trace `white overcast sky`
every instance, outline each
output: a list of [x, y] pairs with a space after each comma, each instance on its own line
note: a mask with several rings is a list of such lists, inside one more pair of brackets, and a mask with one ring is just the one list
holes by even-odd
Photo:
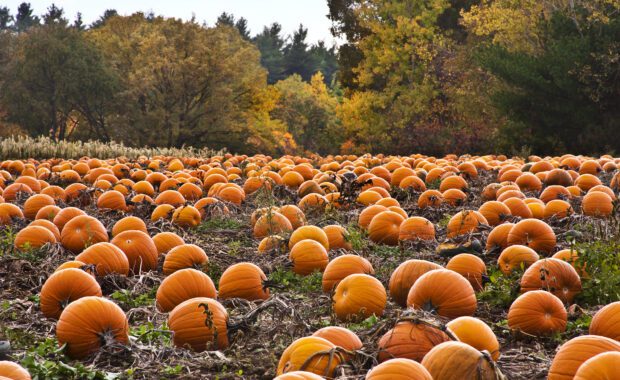
[[[213, 25], [219, 15], [223, 12], [233, 13], [237, 17], [246, 17], [253, 35], [260, 32], [264, 26], [276, 22], [281, 23], [285, 35], [291, 34], [301, 23], [309, 29], [308, 40], [313, 43], [319, 40], [324, 40], [329, 46], [335, 41], [329, 32], [330, 22], [326, 16], [328, 12], [327, 0], [176, 0], [172, 1], [156, 0], [105, 0], [30, 0], [29, 2], [37, 15], [43, 14], [52, 2], [64, 9], [66, 17], [73, 21], [77, 12], [81, 12], [85, 23], [89, 24], [98, 18], [107, 9], [115, 9], [122, 15], [130, 14], [137, 11], [148, 12], [152, 11], [157, 15], [186, 19], [190, 19], [194, 14], [198, 21]], [[0, 0], [0, 6], [8, 6], [14, 15], [18, 6], [24, 0]]]

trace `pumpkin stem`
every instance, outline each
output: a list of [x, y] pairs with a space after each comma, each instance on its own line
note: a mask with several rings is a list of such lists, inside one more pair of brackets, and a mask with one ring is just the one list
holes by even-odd
[[295, 314], [295, 311], [281, 299], [276, 296], [273, 296], [263, 302], [257, 307], [235, 321], [228, 320], [228, 333], [229, 337], [236, 331], [248, 329], [251, 324], [255, 323], [258, 318], [258, 316], [268, 309], [274, 309], [283, 313], [291, 313]]
[[328, 361], [322, 376], [331, 378], [335, 373], [329, 373], [329, 370], [335, 357], [337, 357], [340, 364], [345, 361], [345, 355], [355, 356], [356, 352], [354, 351], [350, 351], [338, 346], [328, 350], [316, 352], [309, 356], [304, 362], [299, 369], [301, 371], [305, 371], [316, 356], [328, 356]]

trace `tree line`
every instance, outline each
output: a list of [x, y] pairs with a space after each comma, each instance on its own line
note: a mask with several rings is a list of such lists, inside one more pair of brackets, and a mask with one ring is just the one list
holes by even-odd
[[14, 15], [5, 7], [0, 7], [0, 134], [46, 135], [56, 139], [118, 141], [137, 146], [195, 146], [249, 153], [287, 154], [309, 151], [323, 154], [377, 152], [405, 154], [420, 152], [433, 154], [500, 151], [511, 153], [526, 147], [536, 153], [600, 153], [620, 150], [620, 103], [620, 3], [607, 0], [427, 0], [327, 0], [333, 35], [347, 41], [338, 47], [307, 43], [307, 29], [301, 26], [290, 36], [284, 36], [280, 25], [274, 22], [252, 37], [246, 20], [224, 12], [213, 26], [137, 12], [125, 17], [110, 9], [91, 25], [85, 25], [79, 13], [71, 22], [60, 8], [52, 4], [44, 15], [36, 16], [27, 2], [20, 5]]

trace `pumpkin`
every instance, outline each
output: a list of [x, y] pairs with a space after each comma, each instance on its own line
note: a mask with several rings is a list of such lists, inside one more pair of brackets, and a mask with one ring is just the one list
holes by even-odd
[[59, 318], [64, 308], [70, 303], [80, 298], [88, 296], [102, 296], [101, 288], [95, 279], [85, 271], [75, 268], [68, 268], [53, 273], [46, 281], [41, 289], [40, 298], [40, 307], [43, 314], [48, 318], [55, 319]]
[[259, 218], [254, 225], [253, 230], [254, 237], [259, 238], [263, 238], [269, 235], [272, 235], [289, 232], [293, 230], [292, 225], [289, 220], [285, 216], [278, 212], [272, 211], [267, 212]]
[[407, 306], [407, 296], [410, 289], [420, 276], [429, 271], [442, 268], [441, 266], [435, 263], [423, 260], [411, 259], [402, 263], [395, 269], [390, 278], [389, 283], [389, 289], [390, 295], [395, 302], [403, 307]]
[[[304, 371], [294, 371], [286, 373], [281, 375], [274, 378], [274, 380], [324, 380], [324, 378], [320, 376], [310, 372]], [[288, 172], [290, 173], [294, 173], [298, 175], [303, 180], [302, 176], [295, 172]]]
[[507, 239], [508, 235], [514, 224], [510, 223], [505, 223], [497, 226], [491, 231], [487, 237], [486, 244], [486, 251], [492, 251], [498, 249], [505, 249], [508, 245]]
[[272, 235], [262, 239], [259, 244], [257, 250], [260, 253], [267, 253], [269, 252], [279, 254], [286, 251], [287, 248], [285, 239], [283, 237], [276, 235]]
[[339, 225], [328, 225], [322, 228], [328, 239], [328, 245], [331, 250], [341, 249], [348, 250], [352, 249], [351, 243], [347, 240], [348, 234], [345, 228]]
[[269, 298], [269, 290], [266, 285], [267, 277], [259, 267], [254, 264], [246, 262], [242, 262], [229, 266], [222, 274], [219, 281], [219, 297], [223, 299], [232, 298], [242, 298], [250, 301], [259, 300], [264, 300]]
[[187, 182], [182, 185], [178, 188], [178, 192], [187, 200], [191, 201], [195, 201], [201, 198], [203, 194], [202, 190], [197, 184]]
[[439, 207], [443, 202], [443, 198], [442, 193], [436, 190], [426, 190], [419, 196], [417, 204], [420, 209], [423, 209], [429, 207]]
[[421, 362], [431, 375], [433, 379], [450, 380], [492, 380], [501, 379], [502, 377], [498, 375], [498, 371], [490, 358], [476, 349], [464, 343], [456, 341], [442, 343], [432, 348], [424, 357]]
[[157, 308], [163, 312], [168, 312], [172, 310], [181, 303], [192, 298], [201, 297], [216, 298], [217, 294], [215, 286], [210, 277], [202, 272], [191, 268], [187, 268], [176, 271], [164, 279], [157, 290], [156, 297]]
[[[344, 360], [344, 356], [340, 353], [336, 352], [336, 346], [326, 339], [314, 336], [298, 338], [285, 349], [280, 358], [277, 369], [276, 374], [281, 375], [285, 373], [300, 370], [306, 371], [326, 377], [332, 377], [337, 366], [341, 364]], [[329, 360], [332, 354], [333, 352], [333, 357]]]
[[155, 199], [155, 203], [158, 205], [162, 205], [165, 204], [173, 206], [175, 208], [182, 206], [186, 203], [186, 199], [184, 198], [182, 194], [175, 190], [165, 190], [158, 195]]
[[449, 189], [442, 193], [443, 204], [444, 202], [451, 206], [458, 206], [464, 203], [467, 197], [467, 195], [462, 191], [458, 189]]
[[62, 233], [65, 225], [72, 219], [77, 216], [86, 215], [84, 211], [78, 208], [74, 207], [68, 207], [60, 210], [56, 215], [53, 220], [53, 222], [58, 228]]
[[151, 221], [154, 222], [161, 219], [167, 219], [165, 220], [171, 219], [171, 218], [173, 214], [176, 209], [173, 205], [165, 204], [163, 204], [156, 207], [151, 214]]
[[110, 190], [101, 194], [97, 199], [97, 207], [100, 209], [106, 210], [127, 211], [127, 206], [126, 201], [124, 195], [120, 192], [116, 190]]
[[602, 353], [609, 352], [620, 352], [620, 343], [612, 339], [606, 337], [593, 335], [583, 335], [572, 339], [565, 343], [560, 347], [553, 360], [549, 369], [548, 380], [572, 380], [584, 362]]
[[319, 329], [311, 336], [321, 337], [329, 341], [335, 345], [349, 351], [353, 351], [360, 350], [363, 346], [363, 344], [359, 337], [353, 332], [346, 328], [335, 326], [330, 326]]
[[[302, 210], [312, 212], [319, 212], [325, 209], [328, 203], [333, 203], [332, 198], [328, 198], [322, 195], [314, 193], [312, 193], [303, 197], [298, 203], [298, 207]], [[331, 193], [334, 194], [339, 194], [337, 193]]]
[[294, 205], [286, 205], [279, 208], [279, 212], [287, 218], [290, 222], [293, 229], [297, 229], [305, 225], [307, 222], [305, 215], [301, 209]]
[[486, 218], [490, 226], [496, 226], [504, 222], [508, 218], [512, 215], [510, 208], [503, 203], [498, 201], [487, 201], [480, 207], [478, 211]]
[[581, 174], [575, 179], [574, 184], [579, 187], [582, 191], [587, 191], [596, 186], [602, 184], [600, 179], [597, 177], [591, 174]]
[[291, 249], [300, 241], [308, 239], [316, 241], [320, 243], [327, 250], [329, 250], [329, 240], [326, 233], [319, 227], [311, 225], [306, 225], [308, 226], [303, 226], [295, 230], [291, 235], [289, 239], [289, 248]]
[[379, 280], [367, 274], [351, 274], [338, 283], [335, 289], [333, 297], [333, 311], [340, 320], [356, 320], [368, 318], [372, 315], [381, 316], [386, 305], [387, 297], [385, 289]]
[[33, 221], [27, 226], [37, 226], [45, 228], [51, 232], [56, 240], [57, 241], [59, 241], [61, 237], [60, 232], [56, 225], [48, 219], [37, 219]]
[[153, 237], [153, 242], [155, 243], [157, 250], [159, 254], [165, 254], [169, 252], [173, 248], [177, 246], [185, 244], [183, 239], [175, 233], [171, 232], [161, 232]]
[[110, 243], [106, 242], [102, 242], [93, 245], [87, 248], [76, 257], [76, 259], [85, 263], [94, 265], [98, 276], [104, 276], [115, 273], [122, 275], [128, 275], [129, 271], [129, 262], [127, 257], [121, 249]]
[[549, 253], [555, 248], [556, 242], [556, 235], [549, 225], [542, 221], [535, 219], [525, 219], [515, 224], [509, 232], [507, 241], [509, 245], [525, 245], [533, 249], [538, 252]]
[[31, 196], [24, 202], [23, 207], [23, 213], [26, 219], [33, 220], [36, 216], [39, 210], [46, 206], [51, 206], [55, 205], [55, 201], [51, 196], [43, 194], [36, 194]]
[[556, 199], [549, 202], [545, 205], [544, 210], [544, 219], [556, 218], [561, 219], [573, 214], [573, 210], [571, 205], [565, 201]]
[[133, 231], [125, 231], [120, 233], [112, 239], [111, 243], [120, 248], [125, 254], [129, 260], [130, 273], [135, 274], [145, 271], [155, 270], [157, 266], [158, 253], [155, 244], [149, 235], [141, 231], [131, 230]]
[[479, 319], [468, 316], [465, 316], [454, 319], [446, 324], [447, 329], [461, 342], [465, 343], [480, 351], [488, 351], [494, 361], [498, 360], [500, 356], [500, 346], [496, 336], [488, 325]]
[[607, 193], [595, 191], [596, 192], [590, 192], [583, 197], [582, 204], [582, 210], [585, 215], [597, 217], [608, 217], [612, 214], [613, 210], [613, 200]]
[[124, 231], [133, 230], [141, 231], [145, 233], [148, 233], [145, 222], [141, 219], [137, 217], [133, 216], [127, 216], [117, 221], [114, 225], [112, 229], [112, 236], [115, 236]]
[[561, 300], [551, 293], [541, 290], [534, 290], [525, 293], [518, 297], [511, 305], [508, 313], [508, 326], [514, 330], [519, 330], [529, 334], [538, 336], [551, 334], [565, 331], [567, 322], [567, 312]]
[[51, 223], [55, 217], [61, 209], [61, 208], [55, 205], [46, 205], [48, 206], [43, 206], [37, 213], [35, 217], [35, 220], [49, 220]]
[[620, 301], [617, 301], [605, 306], [597, 312], [592, 319], [589, 329], [590, 334], [604, 336], [620, 342]]
[[343, 279], [349, 275], [357, 273], [366, 274], [374, 274], [374, 270], [370, 262], [366, 259], [360, 256], [349, 254], [337, 257], [328, 263], [324, 271], [322, 278], [322, 288], [324, 292], [331, 292], [336, 285]]
[[503, 250], [498, 259], [498, 264], [499, 268], [504, 274], [508, 275], [515, 270], [520, 269], [526, 269], [539, 260], [539, 255], [532, 249], [526, 246], [520, 245], [513, 245]]
[[199, 210], [192, 206], [179, 206], [174, 212], [172, 216], [172, 222], [180, 227], [189, 228], [197, 227], [202, 221], [202, 217]]
[[357, 196], [356, 202], [361, 204], [365, 206], [371, 205], [376, 203], [384, 197], [379, 193], [375, 191], [371, 190], [364, 190], [366, 191], [361, 192], [358, 197]]
[[56, 329], [56, 335], [60, 346], [66, 344], [66, 354], [72, 359], [82, 359], [98, 351], [103, 345], [116, 344], [129, 345], [129, 339], [128, 333], [129, 329], [127, 318], [121, 308], [111, 301], [101, 297], [89, 296], [80, 299], [69, 304], [61, 314]]
[[545, 183], [548, 187], [553, 185], [557, 185], [565, 187], [572, 186], [573, 182], [572, 178], [565, 170], [556, 168], [548, 172], [545, 179]]
[[163, 265], [163, 273], [166, 275], [170, 275], [179, 270], [188, 268], [203, 269], [208, 265], [208, 257], [203, 249], [196, 245], [192, 244], [181, 244], [171, 248], [165, 257]]
[[201, 352], [207, 350], [219, 350], [227, 348], [229, 344], [227, 332], [228, 314], [225, 308], [218, 302], [211, 298], [199, 297], [186, 300], [175, 307], [170, 313], [168, 317], [168, 325], [170, 330], [173, 331], [173, 342], [178, 347], [188, 347], [197, 352]]
[[316, 271], [323, 271], [327, 265], [329, 260], [325, 247], [315, 240], [305, 239], [296, 243], [290, 251], [289, 258], [293, 264], [293, 272], [300, 275], [308, 275]]
[[578, 369], [574, 378], [576, 380], [612, 380], [617, 378], [618, 374], [618, 369], [620, 365], [620, 352], [606, 352], [597, 355], [584, 362]]
[[438, 269], [427, 272], [417, 279], [409, 291], [407, 298], [407, 306], [412, 308], [435, 312], [438, 315], [452, 319], [460, 316], [473, 315], [477, 308], [477, 304], [474, 290], [469, 281], [456, 272], [445, 269]]
[[373, 242], [388, 245], [394, 245], [398, 244], [399, 232], [401, 223], [404, 221], [404, 217], [396, 212], [390, 211], [382, 211], [374, 216], [368, 226], [368, 231], [369, 237]]
[[372, 368], [367, 374], [365, 378], [367, 380], [434, 380], [428, 371], [419, 363], [409, 359], [398, 358], [386, 361]]
[[389, 359], [396, 358], [404, 358], [414, 360], [419, 362], [433, 347], [441, 343], [452, 340], [443, 330], [424, 322], [410, 321], [400, 321], [393, 328], [385, 333], [380, 339], [378, 343], [379, 352], [378, 355], [378, 361], [383, 362]]
[[574, 298], [581, 290], [581, 281], [579, 276], [575, 269], [569, 264], [564, 261], [553, 258], [548, 258], [536, 262], [529, 267], [522, 276], [520, 287], [523, 293], [533, 290], [543, 289], [550, 292], [557, 296], [562, 302], [570, 304]]
[[526, 219], [531, 217], [532, 219], [533, 215], [532, 211], [523, 199], [513, 197], [503, 201], [504, 205], [505, 205], [510, 209], [511, 215]]
[[553, 258], [565, 261], [573, 266], [581, 278], [589, 278], [589, 275], [586, 270], [587, 264], [585, 263], [581, 263], [578, 252], [570, 249], [565, 249], [559, 251], [555, 253], [552, 257]]
[[26, 370], [18, 364], [10, 361], [6, 361], [2, 360], [4, 361], [0, 361], [0, 378], [12, 380], [31, 380], [31, 377], [27, 370]]
[[484, 216], [477, 211], [467, 210], [459, 212], [452, 217], [448, 223], [447, 229], [448, 233], [447, 234], [448, 238], [453, 238], [462, 235], [478, 231], [479, 224], [488, 224], [488, 222]]
[[435, 229], [434, 225], [430, 221], [425, 218], [416, 216], [405, 219], [400, 225], [398, 239], [402, 241], [419, 240], [435, 240]]
[[483, 277], [487, 272], [485, 263], [478, 257], [471, 254], [464, 253], [456, 255], [450, 259], [446, 266], [446, 269], [454, 271], [460, 274], [467, 279], [475, 291], [479, 291], [483, 289]]
[[94, 272], [88, 267], [88, 264], [78, 260], [73, 260], [65, 262], [56, 268], [54, 272], [57, 272], [62, 270], [71, 268], [84, 270], [86, 272], [93, 276], [94, 276]]
[[83, 251], [88, 246], [101, 242], [108, 242], [108, 232], [100, 221], [88, 215], [78, 215], [67, 222], [61, 230], [61, 244], [67, 249], [77, 254]]
[[14, 242], [14, 246], [17, 250], [22, 251], [38, 249], [47, 244], [53, 244], [57, 242], [56, 238], [50, 230], [41, 226], [27, 226], [19, 231], [15, 236]]

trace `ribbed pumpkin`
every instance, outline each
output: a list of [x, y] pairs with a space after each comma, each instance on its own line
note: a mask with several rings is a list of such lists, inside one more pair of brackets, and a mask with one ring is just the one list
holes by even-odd
[[37, 226], [27, 226], [19, 231], [15, 236], [14, 243], [14, 247], [18, 250], [23, 251], [35, 249], [39, 249], [46, 244], [53, 244], [57, 242], [56, 238], [52, 232], [45, 227]]
[[51, 232], [54, 236], [57, 242], [61, 239], [60, 232], [56, 225], [48, 219], [38, 219], [33, 221], [28, 225], [31, 226], [37, 226], [45, 228]]
[[510, 223], [505, 223], [497, 226], [491, 231], [487, 237], [486, 246], [487, 251], [502, 249], [506, 248], [508, 245], [507, 241], [508, 235], [514, 224]]
[[604, 336], [620, 342], [620, 301], [617, 301], [605, 306], [596, 313], [592, 319], [589, 329], [590, 334]]
[[513, 245], [503, 250], [498, 259], [498, 265], [500, 270], [507, 275], [515, 270], [522, 269], [526, 269], [539, 260], [539, 255], [532, 249], [523, 245]]
[[42, 313], [48, 318], [57, 319], [59, 318], [64, 308], [70, 303], [80, 298], [88, 296], [102, 296], [101, 288], [95, 279], [86, 272], [80, 269], [72, 268], [68, 268], [63, 270], [55, 272], [48, 278], [41, 289], [40, 298], [40, 305]]
[[217, 292], [214, 284], [210, 277], [204, 273], [191, 268], [185, 268], [177, 271], [168, 276], [163, 280], [158, 289], [156, 295], [156, 300], [157, 308], [163, 312], [169, 312], [179, 304], [191, 298], [201, 297], [216, 298]]
[[287, 248], [286, 242], [284, 238], [280, 236], [276, 235], [271, 235], [273, 236], [268, 236], [262, 239], [259, 244], [257, 250], [260, 253], [273, 253], [278, 254], [286, 252]]
[[[323, 338], [312, 336], [297, 339], [287, 347], [280, 357], [276, 373], [278, 375], [293, 371], [302, 370], [330, 378], [334, 375], [335, 368], [344, 361], [343, 355], [335, 351], [336, 347], [333, 343]], [[329, 360], [332, 352], [334, 353], [332, 358]]]
[[339, 225], [329, 225], [322, 228], [327, 236], [328, 240], [329, 247], [331, 250], [340, 249], [350, 250], [352, 247], [351, 243], [347, 240], [348, 234], [345, 228]]
[[127, 216], [117, 221], [114, 225], [112, 229], [112, 236], [115, 236], [124, 231], [132, 230], [136, 230], [141, 231], [147, 233], [146, 223], [141, 219], [137, 217], [133, 216]]
[[110, 190], [101, 194], [97, 199], [97, 207], [102, 210], [106, 210], [127, 211], [127, 206], [126, 201], [124, 195], [120, 192], [116, 190]]
[[603, 192], [590, 192], [584, 196], [582, 202], [582, 210], [585, 215], [597, 217], [607, 217], [611, 215], [613, 211], [613, 207], [612, 198], [607, 194]]
[[61, 232], [66, 224], [75, 217], [82, 215], [87, 215], [84, 211], [78, 208], [74, 207], [68, 207], [60, 210], [56, 215], [53, 220], [53, 222], [58, 228]]
[[507, 241], [509, 245], [525, 245], [533, 249], [538, 252], [549, 253], [555, 248], [556, 242], [556, 235], [548, 224], [536, 219], [526, 219], [519, 222], [513, 226], [509, 233]]
[[39, 210], [46, 206], [50, 206], [55, 205], [55, 201], [51, 196], [43, 194], [36, 194], [31, 196], [24, 202], [23, 209], [23, 213], [26, 218], [31, 220], [35, 219], [36, 216]]
[[510, 209], [511, 215], [526, 219], [529, 218], [533, 218], [533, 214], [531, 209], [528, 206], [523, 199], [513, 197], [503, 201], [504, 205], [505, 205]]
[[541, 290], [534, 290], [521, 295], [511, 304], [508, 314], [508, 325], [511, 329], [523, 331], [528, 334], [539, 336], [544, 335], [550, 335], [557, 332], [561, 332], [565, 331], [567, 322], [567, 312], [561, 300], [551, 293]]
[[157, 266], [158, 253], [155, 244], [149, 235], [141, 231], [125, 231], [120, 233], [112, 239], [111, 243], [120, 248], [125, 254], [129, 260], [130, 273], [135, 274], [145, 271], [155, 270]]
[[174, 212], [172, 216], [172, 222], [180, 227], [189, 228], [197, 227], [201, 223], [202, 219], [201, 215], [199, 210], [192, 206], [179, 206]]
[[551, 364], [548, 375], [548, 380], [573, 380], [580, 366], [589, 359], [605, 352], [620, 352], [620, 343], [612, 339], [606, 337], [593, 335], [583, 335], [572, 339], [562, 345], [556, 354]]
[[428, 371], [419, 363], [409, 359], [398, 358], [396, 359], [392, 359], [382, 363], [372, 368], [366, 375], [365, 380], [434, 380]]
[[187, 300], [176, 306], [168, 316], [168, 325], [170, 330], [173, 331], [173, 342], [178, 347], [187, 347], [197, 352], [201, 352], [207, 350], [222, 350], [228, 347], [229, 343], [228, 336], [228, 314], [225, 308], [218, 302], [211, 298], [200, 297]]
[[165, 190], [158, 195], [155, 199], [155, 202], [157, 205], [161, 205], [165, 204], [173, 206], [175, 208], [179, 207], [185, 204], [186, 200], [178, 191], [174, 190]]
[[526, 292], [539, 289], [549, 291], [558, 297], [562, 302], [570, 304], [574, 298], [581, 290], [581, 283], [579, 275], [573, 267], [564, 261], [553, 258], [548, 258], [536, 262], [529, 267], [523, 275], [520, 284], [521, 292]]
[[50, 220], [52, 223], [55, 217], [61, 209], [61, 208], [55, 205], [49, 205], [47, 206], [43, 206], [37, 213], [35, 217], [36, 220]]
[[498, 201], [487, 201], [480, 207], [478, 211], [486, 218], [490, 226], [494, 226], [498, 225], [502, 223], [511, 216], [511, 212], [510, 208], [503, 203]]
[[158, 205], [153, 211], [151, 214], [151, 221], [155, 222], [156, 221], [161, 219], [165, 219], [166, 220], [171, 219], [172, 216], [175, 210], [175, 207], [171, 205], [167, 204], [161, 204], [163, 205]]
[[171, 232], [163, 232], [156, 234], [153, 238], [153, 242], [155, 243], [157, 250], [159, 254], [165, 254], [169, 252], [173, 248], [177, 246], [185, 244], [183, 239], [175, 233]]
[[165, 275], [169, 275], [179, 270], [188, 268], [203, 269], [208, 265], [208, 257], [203, 249], [196, 245], [192, 244], [182, 244], [174, 247], [166, 254], [163, 265], [163, 272]]
[[[285, 373], [274, 378], [274, 380], [324, 380], [324, 378], [316, 374], [310, 372], [304, 371], [293, 371], [291, 372]], [[303, 179], [298, 173], [294, 172], [289, 172], [286, 174], [293, 173], [298, 175]]]
[[366, 208], [360, 212], [358, 219], [358, 224], [362, 229], [366, 230], [375, 216], [380, 213], [388, 210], [387, 207], [382, 206], [378, 205], [373, 205]]
[[443, 198], [442, 193], [436, 190], [426, 190], [419, 196], [417, 204], [420, 209], [423, 209], [429, 207], [439, 207], [443, 202]]
[[451, 206], [455, 207], [461, 205], [466, 200], [467, 196], [464, 192], [458, 189], [448, 189], [442, 193], [443, 202]]
[[500, 358], [500, 346], [496, 336], [488, 325], [479, 319], [468, 316], [464, 316], [455, 319], [447, 323], [446, 326], [451, 333], [460, 341], [467, 344], [480, 351], [488, 351], [495, 362]]
[[429, 271], [442, 268], [441, 266], [435, 263], [423, 260], [411, 259], [402, 263], [395, 269], [390, 278], [389, 285], [389, 289], [390, 295], [395, 302], [403, 307], [407, 306], [407, 297], [410, 289], [420, 276]]
[[573, 214], [573, 210], [571, 205], [565, 201], [556, 199], [549, 202], [545, 205], [544, 210], [544, 219], [554, 218], [561, 219]]
[[448, 238], [453, 238], [462, 235], [478, 231], [479, 224], [488, 224], [488, 222], [484, 216], [477, 211], [466, 210], [458, 213], [453, 216], [448, 223], [447, 229], [448, 233], [447, 234]]
[[294, 272], [300, 275], [308, 275], [316, 271], [323, 271], [327, 265], [329, 260], [325, 246], [314, 240], [307, 239], [297, 242], [291, 250], [289, 254], [289, 258], [293, 264], [293, 272]]
[[303, 226], [307, 223], [305, 215], [301, 209], [294, 205], [286, 205], [279, 208], [279, 212], [287, 218], [291, 223], [293, 229], [297, 229]]
[[68, 221], [61, 230], [61, 244], [67, 249], [77, 254], [83, 251], [88, 246], [101, 242], [108, 242], [108, 232], [100, 221], [88, 215], [78, 215]]
[[371, 263], [366, 259], [360, 256], [351, 254], [349, 255], [343, 255], [335, 258], [327, 264], [322, 277], [322, 288], [324, 292], [331, 292], [336, 285], [342, 280], [349, 275], [357, 273], [366, 274], [374, 274], [374, 270]]
[[476, 349], [464, 343], [453, 341], [451, 342], [445, 342], [434, 347], [423, 359], [421, 363], [428, 371], [435, 380], [494, 380], [501, 379], [497, 372], [492, 360]]
[[116, 273], [122, 275], [128, 275], [129, 271], [129, 262], [126, 256], [122, 250], [113, 244], [106, 242], [102, 242], [93, 245], [87, 248], [75, 258], [85, 263], [95, 265], [97, 276], [105, 276], [109, 274]]
[[22, 367], [18, 364], [10, 361], [0, 361], [0, 378], [12, 380], [30, 380], [31, 377], [27, 370]]
[[278, 212], [272, 211], [266, 213], [259, 218], [254, 225], [253, 229], [253, 233], [255, 238], [263, 238], [269, 235], [273, 235], [278, 234], [289, 232], [293, 230], [292, 226], [289, 220], [285, 216]]
[[367, 274], [351, 274], [338, 283], [335, 289], [333, 297], [333, 311], [340, 320], [356, 320], [368, 318], [372, 315], [381, 316], [385, 308], [387, 297], [385, 289], [379, 280]]
[[105, 344], [116, 344], [129, 345], [129, 330], [127, 318], [121, 308], [111, 301], [101, 297], [90, 296], [81, 298], [68, 305], [60, 316], [56, 329], [56, 335], [60, 345], [67, 344], [66, 352], [68, 356], [74, 359], [82, 359], [96, 352]]
[[369, 239], [376, 243], [390, 245], [397, 245], [398, 243], [400, 229], [400, 225], [404, 220], [403, 216], [393, 211], [383, 211], [373, 217], [368, 227]]
[[597, 355], [589, 359], [580, 366], [577, 371], [574, 378], [576, 380], [613, 380], [618, 378], [618, 373], [620, 366], [620, 352], [606, 352]]
[[435, 226], [430, 221], [423, 217], [414, 216], [406, 219], [400, 224], [398, 239], [402, 241], [429, 240], [435, 240]]
[[243, 262], [229, 266], [224, 272], [220, 278], [219, 283], [219, 297], [223, 299], [232, 298], [242, 298], [250, 301], [259, 300], [264, 300], [268, 298], [270, 293], [265, 283], [267, 278], [263, 271], [257, 265], [247, 262]]
[[428, 272], [422, 275], [413, 285], [409, 291], [407, 298], [407, 306], [414, 308], [433, 312], [441, 316], [449, 318], [454, 318], [467, 315], [473, 315], [477, 308], [477, 304], [475, 294], [473, 288], [467, 280], [456, 272], [445, 269], [436, 269]]
[[446, 266], [446, 269], [454, 271], [460, 274], [467, 279], [475, 291], [479, 291], [483, 289], [483, 275], [487, 274], [486, 266], [483, 260], [476, 256], [471, 254], [463, 253], [455, 256], [450, 259]]
[[320, 329], [313, 333], [312, 336], [320, 337], [325, 339], [331, 342], [336, 346], [341, 347], [347, 350], [352, 351], [360, 350], [363, 346], [363, 344], [359, 337], [353, 332], [349, 329], [337, 326], [329, 326]]
[[379, 353], [378, 354], [378, 361], [381, 362], [394, 358], [404, 358], [414, 360], [419, 362], [433, 347], [441, 343], [451, 340], [449, 336], [439, 328], [423, 322], [409, 321], [400, 321], [393, 328], [385, 333], [378, 342]]
[[291, 235], [289, 239], [289, 248], [292, 249], [299, 241], [310, 239], [319, 242], [327, 250], [329, 250], [329, 240], [327, 234], [319, 227], [312, 225], [308, 225], [300, 227], [294, 231]]

